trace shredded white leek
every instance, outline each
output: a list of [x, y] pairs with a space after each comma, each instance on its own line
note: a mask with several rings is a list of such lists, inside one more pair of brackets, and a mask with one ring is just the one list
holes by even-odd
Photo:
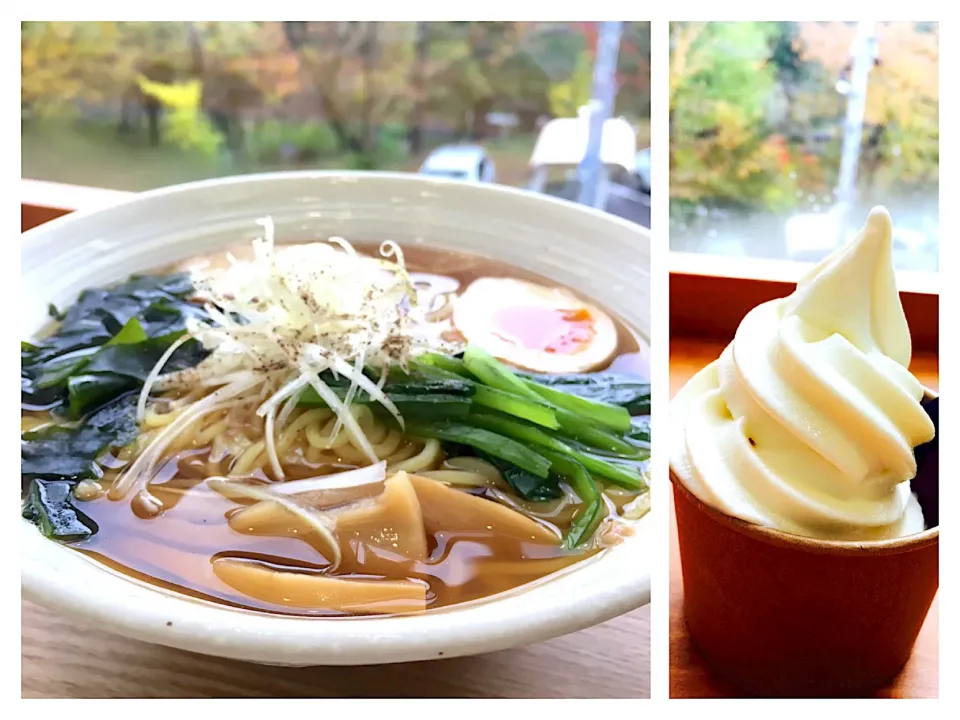
[[[344, 399], [344, 407], [349, 408], [355, 396], [358, 386], [358, 378], [363, 377], [364, 357], [362, 352], [356, 359], [356, 364], [351, 375], [351, 384]], [[343, 422], [343, 414], [338, 416], [331, 434], [331, 438], [336, 437], [340, 432]], [[335, 364], [331, 369], [335, 374], [338, 369], [338, 364]]]
[[309, 378], [305, 375], [300, 375], [288, 382], [275, 393], [257, 409], [258, 416], [263, 416], [270, 412], [290, 397], [294, 395], [309, 384]]
[[334, 474], [288, 481], [269, 488], [271, 493], [293, 496], [301, 494], [354, 488], [372, 484], [383, 483], [386, 478], [386, 462], [382, 461], [374, 465]]
[[[254, 376], [244, 381], [238, 381], [221, 388], [186, 408], [160, 432], [149, 445], [119, 477], [109, 492], [111, 499], [122, 499], [134, 485], [141, 489], [145, 488], [155, 473], [155, 466], [160, 459], [163, 452], [185, 429], [209, 413], [230, 407], [236, 404], [235, 397], [255, 386], [258, 381]], [[231, 400], [235, 402], [224, 402]]]
[[[362, 257], [344, 238], [334, 237], [327, 242], [275, 247], [275, 225], [270, 217], [257, 220], [264, 234], [253, 242], [253, 260], [241, 261], [231, 256], [228, 268], [193, 270], [198, 299], [205, 304], [206, 320], [190, 319], [188, 333], [169, 349], [151, 371], [138, 401], [138, 418], [143, 421], [152, 392], [222, 386], [202, 399], [189, 404], [155, 436], [111, 488], [111, 498], [124, 497], [135, 485], [145, 491], [167, 446], [189, 426], [227, 402], [258, 402], [257, 415], [265, 419], [264, 450], [277, 481], [286, 479], [276, 444], [304, 389], [311, 386], [337, 417], [335, 438], [341, 426], [373, 466], [381, 461], [350, 407], [359, 391], [365, 392], [404, 426], [402, 414], [382, 389], [392, 366], [407, 367], [410, 359], [423, 351], [456, 351], [441, 335], [448, 326], [430, 321], [417, 305], [417, 294], [407, 270], [401, 248], [391, 240], [380, 244], [380, 258]], [[210, 354], [192, 369], [161, 375], [172, 353], [189, 338], [196, 338]], [[349, 381], [349, 389], [343, 398], [321, 378], [324, 370]], [[374, 381], [364, 373], [372, 370], [380, 376]]]
[[186, 342], [191, 338], [186, 334], [176, 340], [161, 356], [146, 378], [138, 400], [137, 409], [137, 423], [142, 424], [144, 420], [146, 411], [146, 404], [152, 388], [161, 374], [163, 368], [175, 352]]
[[277, 417], [277, 423], [278, 427], [286, 427], [289, 417], [296, 408], [300, 394], [299, 390], [289, 396], [283, 403]]
[[[319, 373], [314, 373], [306, 370], [310, 384], [336, 415], [359, 448], [365, 454], [372, 464], [377, 463], [380, 459], [376, 454], [371, 444], [356, 419], [336, 393], [319, 377]], [[331, 441], [337, 436], [331, 433]]]

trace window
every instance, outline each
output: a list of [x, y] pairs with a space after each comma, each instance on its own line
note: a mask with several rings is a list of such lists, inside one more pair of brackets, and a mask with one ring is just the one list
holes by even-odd
[[882, 203], [890, 210], [894, 223], [895, 262], [899, 269], [935, 272], [938, 268], [938, 27], [936, 23], [873, 22], [673, 23], [671, 24], [670, 147], [671, 241], [672, 250], [743, 257], [812, 261], [821, 259], [861, 225], [871, 207]]
[[[529, 186], [531, 153], [541, 128], [552, 118], [574, 118], [590, 98], [599, 24], [586, 22], [295, 22], [26, 22], [22, 24], [22, 174], [24, 178], [134, 191], [215, 176], [284, 169], [373, 169], [418, 171], [433, 149], [466, 143], [482, 146], [496, 169], [495, 181], [516, 186]], [[636, 128], [638, 147], [644, 147], [649, 133], [649, 23], [621, 23], [614, 112]], [[459, 166], [449, 173], [464, 177]]]

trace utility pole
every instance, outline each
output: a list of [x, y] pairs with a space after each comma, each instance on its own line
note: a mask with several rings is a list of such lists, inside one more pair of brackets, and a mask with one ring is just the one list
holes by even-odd
[[840, 212], [839, 232], [841, 244], [845, 241], [849, 217], [856, 195], [856, 179], [861, 147], [865, 114], [869, 75], [874, 65], [877, 55], [877, 40], [874, 21], [860, 21], [857, 26], [857, 34], [851, 50], [852, 62], [845, 120], [837, 193]]
[[587, 146], [579, 168], [580, 188], [579, 203], [594, 207], [600, 207], [604, 198], [600, 190], [601, 183], [606, 183], [606, 173], [600, 158], [603, 130], [606, 122], [612, 115], [617, 91], [616, 84], [616, 73], [620, 43], [623, 30], [623, 22], [600, 22], [599, 27], [597, 48], [592, 81], [592, 95], [589, 105], [590, 112], [588, 118], [589, 125]]

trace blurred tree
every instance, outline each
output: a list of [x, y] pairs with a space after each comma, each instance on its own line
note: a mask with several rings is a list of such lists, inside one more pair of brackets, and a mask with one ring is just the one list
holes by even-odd
[[593, 62], [593, 53], [583, 51], [579, 55], [572, 73], [564, 80], [552, 83], [548, 92], [551, 113], [557, 117], [576, 117], [579, 109], [588, 103], [591, 97]]
[[618, 70], [618, 88], [616, 111], [620, 114], [629, 116], [634, 119], [648, 120], [650, 113], [650, 22], [629, 22], [624, 24], [624, 31], [619, 55]]
[[522, 23], [494, 22], [446, 22], [434, 24], [430, 107], [434, 113], [444, 116], [453, 123], [461, 137], [482, 140], [491, 133], [486, 119], [494, 109], [504, 112], [538, 113], [549, 110], [548, 92], [550, 78], [534, 57], [524, 50], [524, 37], [532, 28]]
[[521, 35], [518, 51], [528, 56], [547, 76], [552, 81], [564, 80], [574, 73], [581, 54], [586, 53], [592, 55], [593, 49], [589, 44], [590, 38], [583, 26], [593, 27], [593, 23], [540, 22], [528, 23]]
[[523, 52], [521, 47], [515, 47], [513, 55], [504, 62], [502, 69], [502, 80], [495, 84], [496, 92], [493, 109], [497, 111], [516, 114], [522, 130], [528, 132], [535, 130], [536, 119], [549, 113], [550, 106], [549, 101], [550, 78], [528, 53]]
[[[769, 48], [769, 62], [774, 71], [774, 76], [783, 101], [783, 107], [780, 120], [781, 129], [791, 141], [802, 142], [806, 139], [801, 134], [809, 125], [809, 117], [797, 113], [798, 100], [804, 89], [805, 82], [813, 75], [813, 65], [805, 60], [802, 54], [803, 46], [798, 24], [794, 22], [770, 22]], [[821, 83], [815, 83], [814, 93], [819, 94], [823, 89]], [[770, 115], [776, 121], [774, 110]], [[812, 98], [807, 97], [807, 106]]]
[[773, 22], [769, 37], [770, 53], [769, 61], [775, 69], [777, 80], [787, 87], [792, 87], [798, 85], [809, 75], [809, 65], [803, 54], [803, 43], [798, 22]]
[[[867, 98], [865, 139], [861, 156], [860, 178], [866, 184], [927, 183], [937, 181], [939, 162], [939, 34], [937, 25], [925, 26], [910, 22], [884, 22], [877, 25], [879, 57], [876, 66], [870, 76]], [[851, 45], [857, 28], [851, 22], [799, 23], [805, 60], [820, 64], [833, 85], [848, 71]], [[838, 115], [842, 113], [844, 98], [834, 91]]]
[[[164, 50], [174, 43], [169, 23], [65, 22], [31, 22], [23, 24], [21, 34], [21, 103], [35, 115], [75, 114], [85, 107], [97, 106], [113, 102], [123, 104], [135, 98], [148, 114], [152, 139], [159, 142], [159, 106], [144, 99], [137, 90], [130, 92], [138, 73], [159, 81], [169, 81], [175, 71]], [[120, 130], [128, 129], [130, 115], [123, 111]]]
[[85, 108], [116, 108], [119, 112], [118, 132], [125, 134], [135, 131], [140, 116], [146, 116], [149, 143], [157, 146], [161, 140], [161, 117], [164, 105], [155, 95], [144, 93], [140, 79], [167, 85], [191, 79], [199, 80], [207, 96], [202, 107], [235, 115], [238, 108], [258, 101], [259, 94], [239, 71], [230, 69], [231, 64], [255, 47], [259, 28], [256, 23], [230, 22], [175, 23], [167, 22], [31, 22], [23, 24], [21, 33], [22, 67], [22, 104], [38, 115], [75, 114]]
[[412, 92], [412, 108], [408, 138], [411, 152], [417, 154], [421, 152], [423, 141], [423, 130], [427, 100], [426, 74], [430, 56], [430, 49], [431, 23], [419, 21], [415, 25], [415, 41], [413, 72], [411, 80]]
[[304, 77], [324, 119], [329, 123], [337, 138], [342, 150], [363, 157], [376, 153], [376, 130], [386, 124], [398, 122], [407, 117], [412, 98], [407, 78], [412, 59], [413, 43], [413, 25], [408, 23], [344, 22], [296, 22], [283, 22], [283, 29], [290, 47], [296, 54]]
[[[545, 98], [534, 97], [530, 91], [522, 94], [527, 98], [527, 105], [519, 107], [520, 129], [526, 132], [536, 132], [538, 119], [543, 115], [564, 116], [575, 115], [579, 107], [589, 99], [593, 52], [589, 44], [592, 36], [585, 29], [594, 27], [592, 23], [537, 22], [528, 24], [520, 39], [519, 52], [541, 71], [543, 79], [548, 83]], [[539, 84], [530, 90], [542, 90]]]
[[259, 62], [250, 63], [251, 58], [262, 61], [264, 50], [277, 47], [269, 44], [262, 24], [253, 22], [187, 22], [186, 27], [191, 59], [190, 77], [201, 78], [203, 85], [202, 109], [218, 132], [224, 137], [225, 146], [235, 153], [241, 152], [244, 145], [243, 112], [263, 106], [266, 91], [276, 93], [268, 84], [260, 84]]
[[144, 76], [139, 76], [137, 83], [143, 95], [154, 100], [169, 111], [166, 120], [167, 134], [170, 141], [185, 150], [195, 150], [205, 155], [216, 155], [224, 139], [223, 135], [215, 130], [202, 111], [203, 90], [201, 81], [195, 78], [181, 83], [160, 83], [152, 81]]
[[775, 85], [775, 68], [769, 61], [771, 55], [770, 40], [773, 28], [767, 23], [716, 22], [712, 23], [671, 23], [670, 110], [671, 138], [670, 158], [671, 196], [692, 201], [721, 200], [745, 203], [758, 202], [768, 207], [778, 207], [792, 202], [791, 160], [782, 136], [772, 135], [766, 121], [767, 102]]

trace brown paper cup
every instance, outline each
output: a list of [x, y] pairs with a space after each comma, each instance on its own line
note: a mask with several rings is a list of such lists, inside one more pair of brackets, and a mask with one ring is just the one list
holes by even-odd
[[724, 515], [698, 500], [671, 470], [684, 588], [684, 613], [693, 642], [715, 671], [754, 695], [788, 697], [868, 696], [892, 679], [907, 661], [938, 588], [938, 527], [900, 539], [859, 543], [823, 541], [786, 534]]

